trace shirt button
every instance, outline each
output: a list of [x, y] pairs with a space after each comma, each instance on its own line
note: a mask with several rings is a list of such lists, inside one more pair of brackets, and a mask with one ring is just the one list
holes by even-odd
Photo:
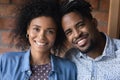
[[91, 77], [91, 80], [95, 80], [94, 77]]
[[26, 74], [29, 74], [30, 76], [31, 72], [30, 70], [26, 72], [28, 73]]
[[29, 73], [31, 73], [30, 69], [28, 72]]

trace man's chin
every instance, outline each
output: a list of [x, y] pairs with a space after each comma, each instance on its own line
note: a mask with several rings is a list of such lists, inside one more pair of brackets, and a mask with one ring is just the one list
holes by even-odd
[[76, 45], [76, 46], [73, 47], [80, 49], [79, 50], [81, 51], [79, 52], [86, 53], [89, 51], [89, 47], [84, 47], [86, 46], [81, 47]]
[[80, 50], [81, 53], [86, 54], [90, 51], [84, 50]]
[[89, 46], [89, 47], [84, 48], [86, 47], [83, 48], [79, 47], [77, 48], [81, 51], [79, 52], [85, 53], [85, 54], [90, 52], [90, 51], [94, 49], [94, 47], [93, 46]]

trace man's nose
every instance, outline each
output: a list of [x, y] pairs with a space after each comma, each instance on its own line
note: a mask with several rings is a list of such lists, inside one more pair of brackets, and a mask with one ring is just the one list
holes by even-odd
[[74, 30], [74, 35], [72, 36], [76, 37], [80, 37], [79, 36], [81, 32], [78, 30]]

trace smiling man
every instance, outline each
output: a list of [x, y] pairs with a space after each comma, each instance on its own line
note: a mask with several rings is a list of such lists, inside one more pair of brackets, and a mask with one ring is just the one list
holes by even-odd
[[66, 57], [73, 61], [77, 66], [78, 70], [78, 80], [120, 80], [120, 75], [119, 77], [120, 71], [120, 40], [110, 38], [110, 37], [105, 34], [101, 32], [97, 29], [97, 20], [94, 18], [93, 17], [91, 13], [91, 5], [87, 2], [84, 0], [74, 0], [62, 6], [62, 27], [65, 33], [66, 39], [75, 47], [71, 49], [66, 53]]

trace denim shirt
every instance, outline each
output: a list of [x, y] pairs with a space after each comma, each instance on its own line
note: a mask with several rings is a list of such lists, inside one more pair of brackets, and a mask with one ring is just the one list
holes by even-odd
[[94, 59], [90, 57], [85, 54], [81, 53], [78, 49], [73, 48], [70, 50], [68, 52], [66, 56], [75, 63], [78, 69], [78, 80], [120, 80], [120, 40], [118, 39], [113, 39], [109, 37], [106, 35], [105, 34], [106, 38], [106, 42], [105, 47], [103, 51], [102, 55]]
[[[29, 80], [30, 76], [32, 73], [30, 67], [30, 50], [26, 51], [28, 52], [13, 52], [5, 53], [1, 55], [0, 56], [0, 80]], [[76, 79], [77, 77], [77, 73], [76, 66], [74, 65], [75, 64], [65, 59], [55, 56], [51, 54], [51, 61], [52, 69], [49, 75], [49, 80], [78, 80]]]

